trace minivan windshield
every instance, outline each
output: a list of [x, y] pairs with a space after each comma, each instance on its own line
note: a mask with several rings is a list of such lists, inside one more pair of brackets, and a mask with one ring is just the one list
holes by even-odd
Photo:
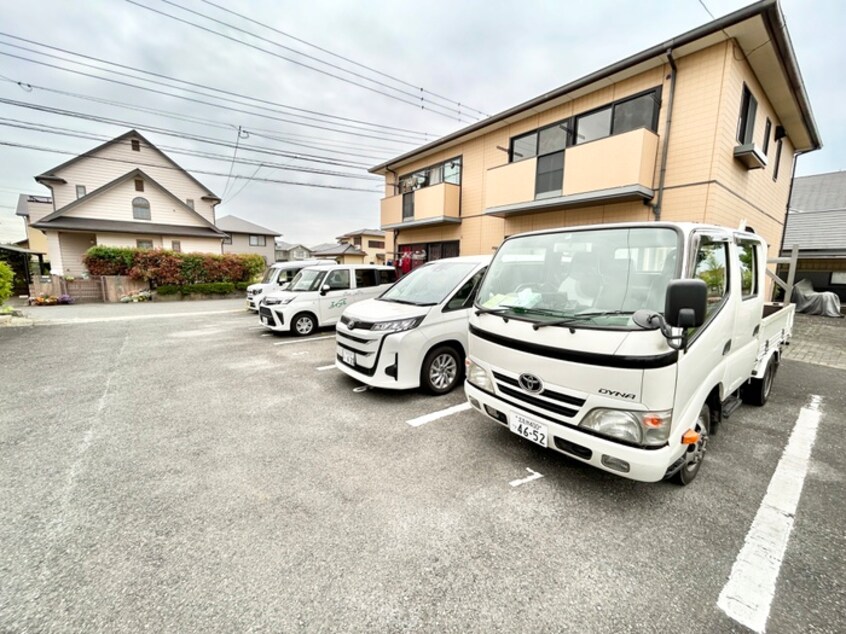
[[457, 262], [435, 261], [414, 270], [402, 278], [377, 299], [384, 301], [425, 306], [435, 305], [444, 300], [477, 265], [471, 262]]
[[280, 270], [279, 268], [268, 268], [265, 273], [261, 281], [262, 284], [270, 284], [274, 282]]
[[612, 228], [525, 235], [506, 240], [498, 250], [482, 284], [476, 302], [477, 308], [536, 322], [540, 326], [561, 325], [638, 329], [629, 318], [638, 308], [663, 312], [667, 284], [676, 275], [680, 249], [680, 236], [674, 229], [657, 227]]
[[287, 290], [297, 292], [310, 291], [314, 291], [319, 289], [326, 274], [326, 270], [303, 269], [295, 276]]

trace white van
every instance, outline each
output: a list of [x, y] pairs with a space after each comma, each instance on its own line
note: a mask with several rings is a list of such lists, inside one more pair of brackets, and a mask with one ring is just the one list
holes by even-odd
[[300, 336], [310, 335], [317, 327], [334, 325], [348, 305], [378, 296], [397, 280], [394, 267], [373, 265], [335, 265], [303, 268], [292, 280], [287, 290], [273, 292], [264, 296], [259, 305], [259, 314], [262, 325], [275, 332], [291, 332]]
[[257, 312], [259, 303], [263, 295], [276, 290], [284, 290], [297, 273], [304, 268], [311, 266], [327, 266], [336, 264], [335, 260], [305, 260], [301, 261], [278, 262], [271, 265], [266, 271], [264, 276], [260, 282], [248, 286], [246, 290], [246, 308], [253, 312]]
[[492, 256], [464, 256], [433, 261], [410, 272], [379, 297], [353, 305], [345, 310], [336, 328], [338, 345], [336, 367], [350, 376], [370, 386], [392, 389], [412, 389], [422, 386], [431, 393], [444, 395], [460, 383], [463, 377], [465, 352], [467, 348], [468, 319], [478, 285]]

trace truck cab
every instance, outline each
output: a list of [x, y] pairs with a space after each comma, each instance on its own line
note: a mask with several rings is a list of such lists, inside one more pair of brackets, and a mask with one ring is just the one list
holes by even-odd
[[566, 228], [513, 236], [502, 243], [481, 285], [470, 321], [466, 390], [469, 403], [477, 410], [529, 440], [623, 477], [650, 482], [672, 477], [687, 485], [698, 474], [714, 425], [738, 406], [741, 397], [760, 405], [767, 400], [783, 345], [789, 340], [793, 306], [764, 305], [766, 245], [757, 234], [714, 226], [676, 223], [633, 223]]

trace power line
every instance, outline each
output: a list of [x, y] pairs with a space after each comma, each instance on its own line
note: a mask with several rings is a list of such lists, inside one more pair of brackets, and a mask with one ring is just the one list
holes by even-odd
[[[18, 129], [102, 142], [113, 140], [111, 137], [64, 128], [4, 118], [0, 118], [0, 126]], [[281, 164], [271, 163], [265, 160], [261, 161], [240, 157], [233, 162], [242, 165], [259, 165], [279, 169], [313, 174], [355, 179], [375, 182], [381, 180], [363, 173], [359, 174], [307, 167], [293, 167], [288, 164]], [[164, 145], [157, 145], [159, 150], [182, 155], [231, 163], [233, 159], [228, 156], [209, 152], [190, 150]], [[290, 161], [299, 160], [300, 156], [293, 156]]]
[[[436, 104], [424, 105], [425, 98], [421, 98], [419, 104], [400, 97], [335, 74], [290, 58], [253, 44], [203, 26], [179, 17], [140, 3], [135, 0], [124, 0], [131, 4], [182, 23], [207, 32], [289, 62], [364, 89], [419, 108], [465, 123], [472, 123], [472, 121], [466, 121], [461, 118], [461, 114], [459, 110]], [[434, 108], [440, 108], [448, 112], [442, 112]], [[237, 30], [239, 27], [231, 27]], [[457, 116], [450, 114], [455, 112]]]
[[[33, 110], [112, 125], [125, 128], [132, 128], [159, 133], [164, 135], [233, 149], [235, 145], [218, 139], [179, 132], [165, 128], [141, 125], [130, 122], [44, 106], [2, 98], [0, 98], [0, 103]], [[242, 148], [253, 152], [289, 158], [300, 158], [307, 161], [345, 167], [368, 167], [367, 163], [357, 163], [352, 161], [332, 159], [324, 156], [303, 153], [293, 154], [289, 152], [261, 146], [249, 146], [241, 145]]]
[[[368, 189], [334, 185], [263, 178], [253, 178], [253, 181], [299, 186], [371, 193], [379, 193], [383, 189]], [[214, 176], [226, 177], [227, 173], [190, 169], [184, 169], [180, 167], [151, 164], [135, 161], [127, 161], [108, 157], [90, 156], [88, 158], [138, 166], [138, 165]], [[0, 141], [1, 146], [75, 156], [79, 155], [75, 152], [39, 146]], [[235, 174], [231, 178], [238, 179], [244, 179], [249, 177]]]
[[[346, 123], [353, 123], [375, 128], [400, 132], [421, 137], [426, 140], [430, 139], [433, 135], [427, 132], [366, 121], [294, 106], [205, 85], [199, 83], [96, 57], [3, 32], [0, 32], [0, 36], [80, 58], [154, 77], [204, 90], [212, 90], [216, 93], [220, 93], [246, 100], [293, 111], [340, 121]], [[119, 73], [50, 54], [9, 43], [2, 43], [7, 46], [72, 63], [145, 81], [150, 81], [143, 78]], [[151, 82], [171, 88], [174, 87], [156, 82]], [[299, 116], [292, 113], [285, 113], [289, 116]], [[210, 96], [203, 93], [196, 93], [205, 96]]]
[[[360, 137], [369, 138], [398, 143], [420, 143], [418, 139], [395, 134], [391, 137], [362, 133], [360, 128], [346, 124], [334, 124], [330, 122], [321, 122], [333, 125], [345, 125], [346, 129], [325, 126], [268, 115], [192, 98], [181, 94], [168, 92], [108, 77], [101, 76], [24, 57], [0, 50], [1, 55], [70, 73], [165, 96], [176, 98], [232, 112], [238, 112], [270, 120]], [[277, 113], [281, 111], [260, 105], [246, 104], [240, 101], [155, 81], [106, 68], [102, 68], [74, 60], [70, 60], [5, 42], [0, 42], [1, 45], [13, 47], [78, 65], [127, 77], [202, 96], [208, 98]], [[302, 118], [313, 119], [302, 115], [294, 115], [290, 113], [280, 112], [287, 116], [298, 116]], [[24, 87], [32, 87], [22, 82], [15, 82]]]
[[236, 141], [230, 165], [229, 174], [225, 185], [223, 194], [221, 198], [225, 198], [228, 192], [233, 169], [235, 164], [236, 159], [239, 145], [242, 134], [242, 129], [239, 125], [236, 136]]
[[249, 17], [215, 3], [210, 0], [200, 0], [203, 2], [220, 10], [262, 27], [306, 45], [329, 55], [360, 67], [392, 80], [443, 100], [457, 105], [486, 117], [491, 115], [475, 108], [470, 107], [458, 101], [451, 99], [410, 83], [402, 79], [389, 74], [328, 50], [301, 38], [297, 37]]

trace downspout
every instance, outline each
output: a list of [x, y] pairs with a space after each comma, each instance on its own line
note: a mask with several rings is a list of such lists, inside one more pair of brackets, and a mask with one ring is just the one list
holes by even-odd
[[785, 250], [785, 246], [784, 242], [785, 238], [789, 212], [790, 212], [790, 202], [792, 197], [792, 193], [794, 185], [796, 166], [798, 157], [807, 152], [805, 151], [795, 151], [793, 154], [793, 161], [791, 175], [791, 179], [786, 206], [785, 214], [779, 251], [775, 257], [780, 257], [783, 250]]
[[[396, 255], [398, 254], [397, 245], [399, 230], [395, 229], [393, 232], [393, 247], [392, 260], [395, 266], [397, 258]], [[386, 167], [386, 172], [390, 172], [393, 176], [393, 195], [397, 195], [399, 186], [398, 179], [398, 173], [391, 169]]]
[[662, 205], [668, 157], [668, 151], [670, 136], [675, 88], [677, 69], [672, 53], [672, 49], [667, 49], [666, 53], [671, 70], [670, 73], [670, 87], [668, 99], [663, 144], [661, 163], [659, 174], [659, 180], [656, 201], [652, 208], [655, 221], [661, 221]]

